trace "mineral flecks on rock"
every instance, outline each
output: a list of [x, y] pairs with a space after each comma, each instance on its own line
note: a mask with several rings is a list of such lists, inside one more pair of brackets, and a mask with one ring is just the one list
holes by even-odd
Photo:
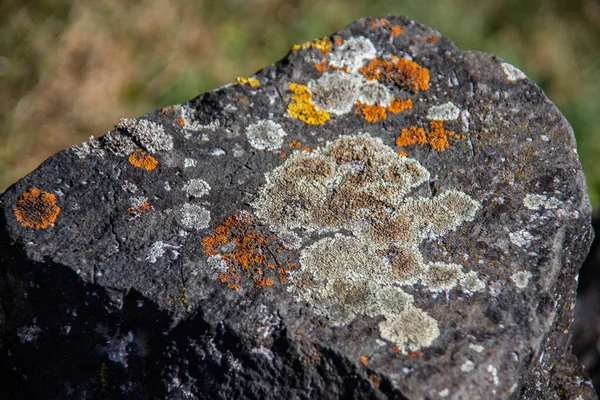
[[107, 134], [57, 154], [0, 196], [0, 398], [118, 398], [229, 399], [290, 398], [507, 399], [596, 398], [568, 348], [577, 271], [591, 241], [590, 208], [572, 131], [558, 110], [522, 72], [492, 55], [460, 51], [438, 33], [407, 18], [364, 18], [329, 37], [294, 46], [284, 61], [187, 102], [152, 112], [139, 119], [123, 119]]

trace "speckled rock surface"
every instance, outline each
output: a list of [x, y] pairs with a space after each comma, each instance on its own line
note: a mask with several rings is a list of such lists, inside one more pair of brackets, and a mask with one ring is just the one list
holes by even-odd
[[138, 120], [122, 119], [111, 133], [58, 153], [0, 196], [0, 398], [264, 399], [367, 398], [430, 399], [594, 399], [595, 393], [569, 348], [578, 270], [591, 243], [590, 207], [572, 130], [560, 112], [522, 72], [493, 55], [460, 50], [437, 32], [406, 18], [362, 19], [331, 36], [294, 47], [283, 61], [185, 103], [152, 112]]

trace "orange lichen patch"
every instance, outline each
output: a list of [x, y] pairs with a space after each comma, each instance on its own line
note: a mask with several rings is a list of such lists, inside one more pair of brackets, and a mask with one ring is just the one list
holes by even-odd
[[42, 191], [36, 188], [31, 188], [24, 192], [17, 201], [15, 206], [13, 212], [17, 220], [22, 226], [27, 228], [44, 229], [53, 224], [60, 212], [60, 208], [56, 204], [56, 197], [50, 193]]
[[370, 379], [375, 387], [378, 388], [380, 387], [381, 382], [381, 378], [375, 375], [371, 375], [370, 378]]
[[[232, 215], [215, 228], [212, 234], [204, 238], [201, 244], [205, 250], [205, 254], [209, 256], [219, 256], [227, 266], [227, 271], [219, 274], [217, 278], [231, 289], [242, 290], [241, 281], [243, 277], [253, 281], [257, 288], [269, 287], [273, 285], [275, 281], [266, 275], [268, 271], [272, 271], [276, 266], [272, 263], [268, 263], [268, 255], [272, 255], [270, 247], [274, 245], [271, 238], [266, 238], [256, 231], [250, 218], [245, 215]], [[224, 250], [223, 246], [229, 243], [233, 246], [228, 246], [228, 250]]]
[[323, 110], [317, 110], [317, 106], [311, 102], [312, 95], [307, 86], [294, 83], [290, 83], [289, 88], [293, 94], [290, 102], [287, 107], [287, 113], [292, 117], [300, 120], [310, 125], [319, 125], [324, 123], [330, 119], [329, 114]]
[[378, 19], [376, 18], [369, 21], [371, 30], [377, 30], [381, 28], [385, 28], [389, 29], [392, 27], [390, 22], [386, 19], [384, 18]]
[[287, 157], [286, 153], [282, 152], [281, 154], [280, 152], [280, 158], [281, 158], [283, 159]]
[[437, 36], [433, 35], [426, 37], [422, 39], [422, 42], [427, 43], [433, 44], [437, 42], [438, 39]]
[[399, 25], [395, 25], [390, 28], [390, 35], [393, 37], [399, 36], [402, 32], [402, 27]]
[[411, 90], [415, 93], [429, 89], [429, 71], [413, 61], [395, 56], [393, 56], [389, 59], [372, 59], [369, 64], [360, 68], [359, 72], [368, 80], [390, 81], [407, 90]]
[[426, 134], [424, 129], [413, 126], [409, 127], [411, 128], [403, 128], [399, 136], [397, 137], [395, 142], [397, 146], [402, 147], [408, 146], [412, 144], [417, 144], [422, 145], [426, 143]]
[[309, 42], [307, 42], [301, 45], [294, 45], [292, 48], [293, 51], [298, 51], [296, 50], [315, 48], [319, 50], [323, 55], [328, 56], [330, 50], [332, 46], [332, 43], [329, 38], [323, 38], [319, 39], [315, 39]]
[[435, 120], [430, 122], [430, 131], [428, 135], [428, 142], [432, 147], [435, 151], [441, 152], [445, 150], [445, 148], [449, 146], [448, 140], [447, 139], [448, 135], [454, 135], [454, 132], [449, 131], [445, 131], [442, 121], [437, 121]]
[[237, 83], [243, 85], [248, 85], [251, 87], [257, 87], [261, 84], [260, 83], [257, 78], [251, 77], [237, 77], [236, 80]]
[[396, 114], [407, 109], [411, 109], [413, 106], [412, 100], [410, 99], [400, 99], [394, 98], [390, 103], [386, 109], [388, 112]]
[[350, 73], [347, 67], [337, 67], [330, 64], [326, 61], [325, 60], [318, 62], [314, 62], [314, 66], [317, 71], [324, 73], [324, 72], [333, 71], [340, 71], [344, 72], [348, 74]]
[[359, 105], [362, 114], [364, 119], [368, 122], [374, 123], [381, 119], [386, 119], [387, 116], [385, 108], [381, 107], [378, 103], [374, 105]]
[[301, 146], [301, 142], [294, 140], [290, 142], [289, 141], [288, 146], [291, 148], [300, 148]]
[[306, 146], [302, 146], [304, 147], [301, 147], [300, 151], [305, 152], [310, 152], [310, 148]]
[[150, 210], [150, 206], [147, 200], [135, 208], [128, 208], [127, 210], [129, 214], [134, 215], [139, 215], [144, 213]]
[[402, 352], [398, 346], [396, 345], [394, 345], [393, 348], [394, 352], [398, 355], [401, 355], [402, 353]]
[[340, 36], [336, 36], [334, 40], [335, 45], [337, 46], [341, 46], [343, 43], [343, 38]]
[[167, 115], [169, 112], [168, 108], [163, 108], [162, 107], [161, 112], [163, 115]]
[[402, 156], [406, 157], [407, 155], [407, 153], [403, 151], [397, 150], [396, 153]]
[[158, 162], [155, 158], [141, 150], [137, 150], [137, 151], [130, 154], [128, 158], [128, 162], [133, 166], [137, 168], [141, 168], [149, 171], [155, 169], [158, 164]]
[[412, 359], [423, 356], [423, 353], [420, 349], [412, 352], [410, 352], [407, 355], [407, 357], [410, 359]]
[[185, 124], [185, 123], [184, 119], [180, 118], [177, 118], [172, 121], [174, 122], [181, 126], [182, 128]]
[[369, 357], [365, 355], [361, 355], [360, 357], [360, 361], [365, 367], [368, 363]]

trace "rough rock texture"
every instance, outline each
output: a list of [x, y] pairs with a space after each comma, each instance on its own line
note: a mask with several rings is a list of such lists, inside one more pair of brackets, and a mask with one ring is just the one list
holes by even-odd
[[55, 155], [0, 196], [0, 398], [262, 399], [266, 398], [533, 399], [594, 399], [594, 390], [569, 350], [578, 270], [592, 241], [591, 210], [571, 128], [558, 110], [521, 71], [490, 54], [460, 51], [438, 32], [405, 18], [361, 19], [334, 35], [294, 47], [283, 61], [183, 104], [152, 112], [138, 120], [124, 119], [110, 133]]

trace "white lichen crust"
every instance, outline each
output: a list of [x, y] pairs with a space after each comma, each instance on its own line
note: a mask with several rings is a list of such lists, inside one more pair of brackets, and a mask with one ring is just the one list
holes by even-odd
[[501, 65], [504, 72], [507, 80], [512, 82], [518, 80], [522, 79], [526, 79], [527, 77], [521, 70], [514, 66], [509, 63], [504, 62]]
[[448, 102], [440, 105], [433, 106], [428, 109], [427, 118], [431, 120], [456, 120], [459, 116], [462, 111], [451, 102]]
[[135, 120], [135, 119], [122, 118], [116, 127], [126, 131], [130, 134], [134, 141], [137, 141], [142, 148], [150, 153], [154, 153], [158, 151], [169, 151], [173, 149], [173, 139], [170, 135], [166, 133], [161, 125], [151, 121], [144, 119]]
[[413, 297], [401, 290], [401, 286], [414, 285], [432, 292], [450, 291], [459, 285], [468, 293], [484, 289], [485, 284], [474, 271], [465, 273], [459, 264], [440, 262], [425, 262], [419, 250], [420, 243], [443, 235], [454, 230], [464, 222], [473, 220], [481, 204], [463, 192], [450, 189], [432, 198], [409, 196], [411, 190], [428, 181], [429, 173], [416, 160], [398, 155], [380, 139], [366, 134], [343, 136], [310, 153], [294, 152], [285, 163], [266, 175], [266, 182], [252, 206], [257, 217], [279, 235], [296, 232], [305, 233], [333, 234], [333, 237], [324, 237], [301, 251], [300, 268], [290, 273], [288, 290], [298, 298], [312, 304], [317, 312], [327, 317], [335, 324], [346, 324], [359, 315], [385, 318], [379, 325], [380, 336], [409, 352], [430, 345], [439, 335], [438, 322], [413, 304]]
[[352, 37], [345, 40], [342, 45], [336, 47], [330, 56], [329, 63], [333, 66], [339, 68], [345, 68], [350, 73], [356, 73], [363, 65], [366, 61], [375, 58], [377, 55], [377, 50], [371, 41], [363, 37]]
[[556, 209], [564, 203], [554, 197], [549, 197], [545, 195], [531, 194], [527, 194], [523, 201], [526, 208], [532, 210]]
[[194, 204], [186, 203], [181, 207], [180, 213], [180, 220], [182, 225], [187, 228], [196, 230], [205, 229], [209, 227], [210, 221], [210, 211], [203, 207]]
[[251, 146], [259, 150], [275, 150], [281, 148], [283, 143], [283, 139], [287, 134], [282, 128], [280, 124], [270, 120], [262, 120], [254, 124], [248, 126], [246, 130], [246, 135]]

